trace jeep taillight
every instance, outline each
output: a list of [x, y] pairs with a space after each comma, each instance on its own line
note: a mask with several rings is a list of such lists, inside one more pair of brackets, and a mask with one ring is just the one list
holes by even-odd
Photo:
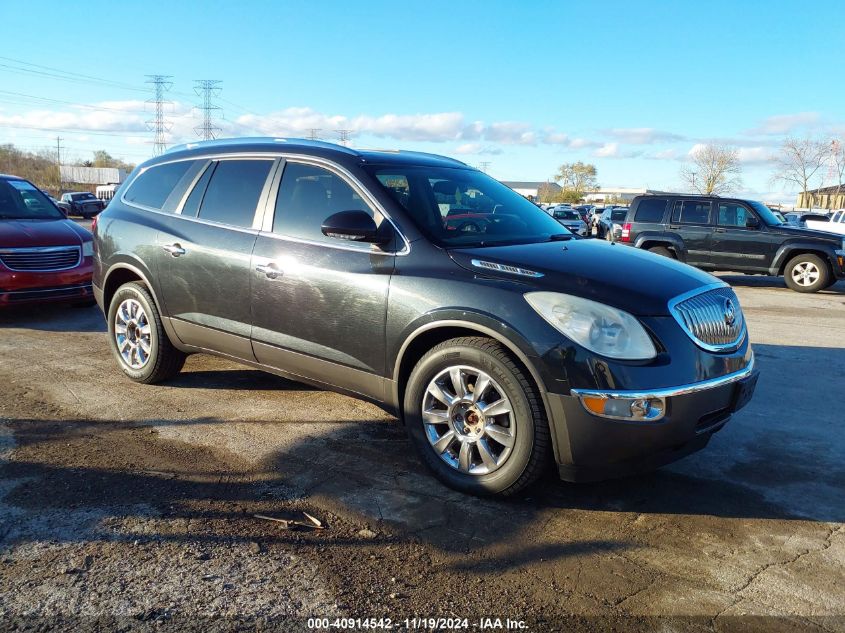
[[98, 220], [98, 216], [96, 215], [92, 217], [91, 228], [91, 233], [96, 235], [97, 224]]
[[631, 223], [625, 223], [622, 228], [621, 236], [619, 241], [625, 242], [629, 242], [630, 240]]

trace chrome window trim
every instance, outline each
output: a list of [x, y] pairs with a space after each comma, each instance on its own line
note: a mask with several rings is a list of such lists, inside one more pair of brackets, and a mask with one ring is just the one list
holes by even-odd
[[21, 269], [13, 268], [4, 262], [0, 262], [9, 270], [16, 272], [31, 273], [45, 273], [66, 271], [78, 267], [82, 262], [82, 247], [79, 245], [67, 245], [63, 246], [39, 247], [4, 248], [0, 249], [0, 259], [3, 254], [47, 253], [52, 252], [77, 250], [77, 261], [72, 265], [60, 268], [40, 269]]
[[[142, 169], [122, 188], [120, 202], [134, 208], [163, 215], [168, 217], [179, 216], [183, 219], [255, 234], [260, 232], [264, 235], [280, 237], [296, 242], [355, 252], [404, 256], [410, 253], [410, 242], [387, 211], [361, 182], [345, 168], [329, 160], [319, 157], [279, 151], [265, 152], [241, 152], [231, 153], [216, 151], [208, 151], [185, 157], [157, 162]], [[312, 163], [333, 171], [358, 190], [359, 194], [389, 222], [403, 242], [403, 247], [397, 251], [375, 251], [370, 248], [363, 248], [308, 240], [272, 233], [272, 222], [275, 210], [275, 200], [267, 200], [260, 227], [251, 229], [201, 219], [182, 216], [181, 211], [187, 198], [183, 198], [177, 208], [178, 212], [172, 213], [127, 201], [124, 197], [139, 176], [150, 168], [170, 163], [201, 160], [212, 161], [245, 158]], [[268, 194], [277, 193], [284, 167], [280, 161], [264, 186], [269, 188]], [[195, 180], [188, 190], [187, 196], [196, 184]], [[207, 164], [205, 168], [200, 170], [202, 174], [208, 168]], [[270, 229], [264, 228], [269, 221]], [[256, 218], [262, 214], [256, 213]]]
[[625, 399], [653, 399], [668, 398], [697, 393], [720, 387], [743, 380], [751, 375], [754, 371], [755, 359], [753, 353], [747, 366], [738, 371], [718, 377], [699, 382], [667, 388], [662, 388], [651, 390], [607, 390], [571, 389], [570, 394], [581, 399], [588, 397], [606, 399], [620, 398]]
[[734, 351], [740, 346], [747, 335], [747, 323], [744, 312], [742, 313], [743, 319], [742, 327], [739, 334], [735, 340], [729, 343], [717, 345], [712, 345], [700, 340], [683, 322], [676, 309], [677, 305], [687, 300], [715, 289], [732, 287], [723, 281], [703, 286], [675, 297], [668, 302], [668, 308], [672, 316], [681, 328], [696, 345], [706, 351], [717, 353], [721, 353]]

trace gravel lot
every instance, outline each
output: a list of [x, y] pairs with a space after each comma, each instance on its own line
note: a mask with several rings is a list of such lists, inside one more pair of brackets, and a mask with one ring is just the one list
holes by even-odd
[[[507, 503], [466, 497], [440, 486], [417, 462], [398, 422], [371, 405], [204, 356], [190, 358], [183, 373], [168, 385], [140, 386], [123, 379], [108, 351], [102, 318], [97, 309], [41, 308], [0, 313], [0, 624], [3, 629], [75, 628], [205, 630], [306, 628], [306, 616], [390, 618], [404, 627], [404, 618], [436, 616], [484, 617], [522, 619], [531, 630], [642, 629], [845, 631], [845, 390], [845, 282], [815, 296], [792, 293], [777, 279], [728, 275], [743, 301], [762, 374], [755, 399], [703, 451], [655, 473], [619, 481], [585, 485], [563, 484], [550, 475], [522, 498]], [[287, 530], [254, 514], [297, 520], [305, 510], [326, 523], [327, 530]]]

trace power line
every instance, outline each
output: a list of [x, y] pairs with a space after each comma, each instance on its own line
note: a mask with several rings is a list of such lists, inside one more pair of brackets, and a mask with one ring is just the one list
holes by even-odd
[[486, 173], [492, 162], [488, 161], [483, 161], [479, 163], [479, 169], [482, 171]]
[[219, 86], [221, 80], [195, 80], [195, 93], [202, 98], [202, 104], [197, 106], [202, 111], [203, 121], [201, 125], [194, 127], [195, 132], [204, 140], [213, 140], [221, 130], [220, 126], [215, 125], [213, 116], [215, 112], [222, 109], [213, 103], [212, 99], [219, 97], [221, 89]]
[[320, 138], [318, 133], [321, 131], [321, 128], [310, 128], [309, 131], [309, 139], [312, 140], [319, 140]]
[[153, 103], [155, 108], [155, 114], [153, 119], [147, 122], [148, 128], [154, 132], [153, 149], [154, 156], [158, 156], [164, 153], [166, 149], [166, 133], [170, 131], [171, 125], [164, 117], [164, 106], [170, 104], [170, 101], [165, 100], [165, 93], [170, 90], [173, 84], [169, 80], [172, 76], [162, 75], [147, 75], [148, 79], [146, 83], [153, 85], [154, 97], [146, 102]]
[[353, 130], [349, 129], [339, 129], [334, 131], [339, 134], [339, 142], [341, 145], [348, 146], [350, 140], [350, 136]]

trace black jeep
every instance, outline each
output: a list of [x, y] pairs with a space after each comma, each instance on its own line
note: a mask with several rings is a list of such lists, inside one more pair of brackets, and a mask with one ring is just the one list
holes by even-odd
[[815, 292], [829, 287], [845, 276], [845, 238], [834, 234], [794, 227], [784, 223], [765, 205], [757, 201], [709, 196], [671, 194], [638, 196], [634, 199], [628, 212], [619, 242], [676, 259], [709, 271], [737, 271], [751, 274], [782, 275], [790, 289], [801, 292]]

